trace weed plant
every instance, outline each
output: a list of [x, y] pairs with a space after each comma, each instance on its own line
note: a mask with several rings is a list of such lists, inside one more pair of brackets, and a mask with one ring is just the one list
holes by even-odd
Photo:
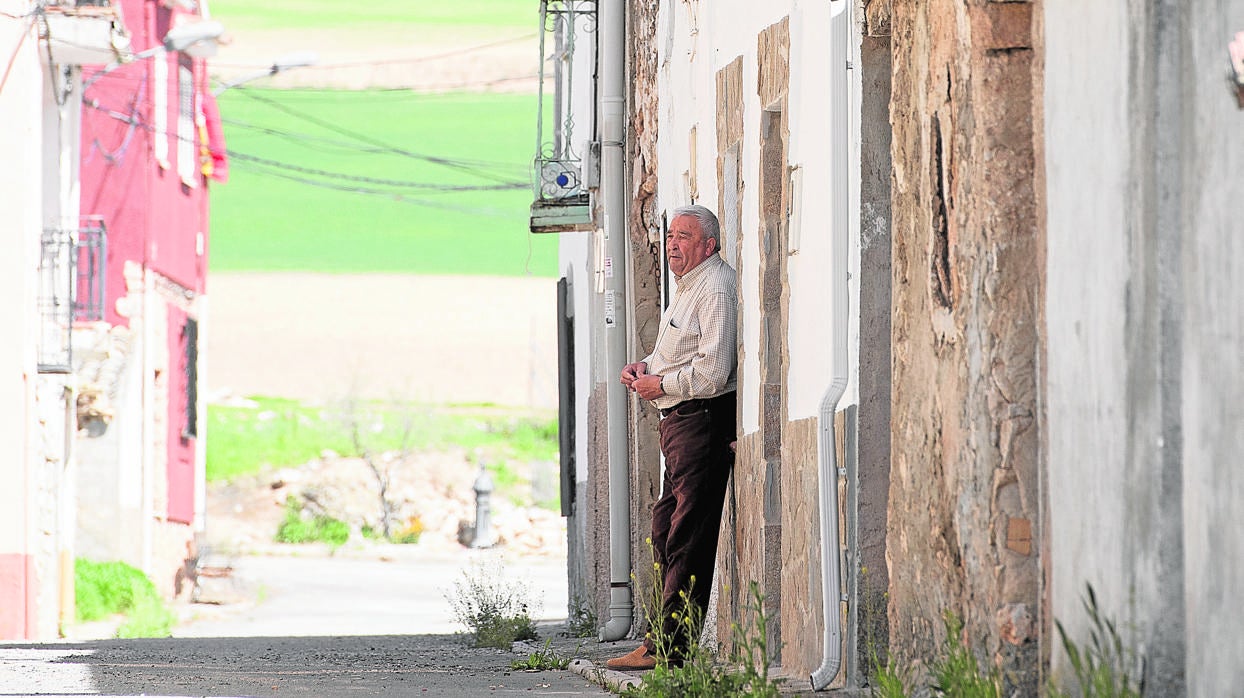
[[278, 528], [275, 538], [276, 542], [298, 544], [303, 543], [322, 542], [338, 548], [348, 541], [350, 533], [348, 525], [340, 520], [325, 515], [308, 516], [296, 498], [291, 495], [286, 499], [284, 517]]
[[[654, 563], [653, 587], [644, 608], [649, 628], [649, 635], [656, 647], [657, 664], [640, 685], [629, 688], [622, 694], [628, 698], [666, 698], [672, 696], [687, 698], [728, 698], [745, 696], [759, 698], [775, 698], [781, 694], [779, 682], [769, 677], [767, 630], [767, 618], [764, 612], [764, 596], [756, 582], [749, 584], [749, 600], [745, 607], [751, 622], [731, 624], [732, 647], [726, 664], [718, 663], [713, 653], [697, 641], [680, 653], [681, 663], [669, 660], [675, 638], [666, 636], [661, 617], [661, 572], [659, 564]], [[702, 610], [690, 603], [687, 591], [679, 593], [683, 610], [673, 612], [682, 634], [690, 638], [699, 638], [703, 624]]]
[[953, 612], [947, 611], [944, 615], [946, 635], [942, 655], [933, 665], [935, 682], [932, 687], [934, 694], [951, 698], [1001, 698], [1001, 681], [996, 668], [986, 672], [982, 672], [975, 655], [963, 639], [964, 622]]
[[467, 628], [470, 642], [475, 648], [488, 647], [509, 650], [515, 641], [536, 639], [537, 635], [530, 613], [530, 593], [526, 584], [516, 583], [504, 573], [501, 564], [493, 566], [479, 565], [463, 571], [459, 579], [455, 580], [453, 593], [446, 596], [456, 619]]
[[567, 626], [569, 636], [577, 638], [588, 638], [595, 637], [597, 633], [598, 619], [594, 610], [591, 606], [579, 599], [575, 599], [570, 610]]
[[[1055, 621], [1056, 627], [1076, 678], [1081, 698], [1141, 698], [1143, 694], [1143, 683], [1128, 673], [1128, 665], [1135, 661], [1135, 653], [1125, 647], [1114, 623], [1102, 615], [1092, 585], [1086, 585], [1086, 593], [1081, 603], [1091, 622], [1090, 642], [1082, 647], [1070, 639], [1061, 621]], [[1057, 698], [1070, 698], [1073, 694], [1057, 688], [1051, 688], [1050, 693]]]
[[[1051, 684], [1048, 688], [1050, 698], [1143, 698], [1143, 684], [1128, 672], [1128, 666], [1135, 666], [1136, 654], [1125, 647], [1114, 623], [1102, 615], [1093, 588], [1089, 585], [1082, 603], [1092, 625], [1089, 644], [1082, 646], [1071, 640], [1061, 622], [1054, 621], [1076, 678], [1078, 693], [1072, 693]], [[970, 649], [963, 641], [963, 622], [953, 613], [947, 612], [944, 617], [947, 637], [940, 654], [932, 663], [933, 682], [929, 688], [933, 695], [951, 698], [997, 698], [1001, 696], [1001, 679], [997, 670], [983, 671]], [[907, 698], [908, 688], [914, 684], [912, 667], [899, 665], [890, 657], [883, 666], [873, 647], [871, 693], [877, 698]]]
[[99, 620], [119, 614], [125, 614], [125, 619], [116, 632], [118, 638], [169, 637], [174, 623], [174, 617], [148, 577], [138, 569], [120, 561], [96, 562], [78, 557], [75, 561], [75, 587], [76, 619], [81, 622]]
[[525, 671], [564, 670], [569, 665], [570, 659], [561, 656], [551, 648], [551, 638], [546, 641], [544, 648], [531, 653], [525, 660], [514, 660], [511, 664], [511, 669]]

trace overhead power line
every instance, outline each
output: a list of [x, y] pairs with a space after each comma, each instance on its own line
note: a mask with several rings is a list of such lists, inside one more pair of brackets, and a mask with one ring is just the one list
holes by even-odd
[[[527, 187], [527, 183], [503, 183], [487, 185], [456, 185], [375, 178], [312, 168], [227, 150], [226, 155], [245, 169], [307, 185], [348, 193], [381, 196], [391, 200], [445, 210], [452, 210], [494, 216], [506, 216], [507, 212], [488, 207], [466, 206], [410, 196], [411, 190], [428, 194], [458, 192], [511, 190]], [[111, 118], [129, 125], [131, 131], [136, 128], [152, 133], [160, 133], [182, 140], [195, 140], [167, 132], [161, 132], [152, 125], [144, 122], [135, 114], [127, 114], [104, 107], [92, 100], [83, 104], [102, 112]], [[390, 189], [375, 188], [379, 186], [394, 187]]]
[[281, 112], [300, 120], [367, 144], [375, 146], [385, 152], [410, 158], [469, 173], [481, 178], [501, 183], [516, 184], [520, 182], [456, 160], [416, 152], [384, 142], [367, 135], [286, 106], [280, 102], [260, 95], [254, 91], [242, 90], [244, 95], [268, 105]]

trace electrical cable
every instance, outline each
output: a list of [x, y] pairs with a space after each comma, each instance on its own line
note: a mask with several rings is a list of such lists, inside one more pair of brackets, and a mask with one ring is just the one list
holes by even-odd
[[[300, 69], [319, 70], [346, 67], [425, 63], [468, 54], [526, 40], [536, 39], [539, 33], [531, 33], [482, 44], [443, 53], [426, 56], [360, 61], [350, 61], [335, 63], [328, 63], [306, 66]], [[270, 64], [261, 65], [223, 62], [213, 60], [213, 66], [242, 69], [247, 68], [257, 69], [266, 67]]]
[[[340, 184], [330, 181], [319, 181], [292, 173], [311, 174], [322, 174], [351, 182], [380, 184], [391, 182], [407, 188], [423, 189], [428, 193], [507, 189], [517, 188], [507, 184], [483, 187], [465, 187], [456, 188], [451, 185], [443, 185], [370, 178], [312, 169], [228, 150], [228, 157], [235, 158], [244, 170], [248, 164], [253, 171], [311, 186], [349, 193], [382, 196], [391, 200], [434, 208], [501, 217], [511, 214], [494, 208], [461, 206], [408, 196], [398, 191]], [[93, 101], [83, 105], [102, 112], [111, 118], [129, 124], [132, 130], [140, 128], [152, 133], [158, 133], [154, 126], [144, 123], [137, 117], [103, 107]], [[183, 140], [183, 136], [167, 133], [163, 135]], [[127, 133], [126, 144], [129, 138]]]
[[500, 183], [519, 183], [515, 180], [483, 171], [479, 167], [474, 167], [449, 159], [415, 152], [389, 144], [366, 135], [290, 108], [275, 100], [261, 96], [249, 90], [241, 90], [245, 95], [293, 117], [348, 137], [381, 148], [383, 151], [465, 172]]
[[[283, 139], [295, 144], [311, 149], [315, 152], [325, 152], [316, 145], [321, 145], [342, 151], [357, 152], [367, 154], [385, 154], [386, 150], [372, 146], [361, 146], [345, 141], [331, 139], [304, 133], [283, 130], [230, 119], [222, 119], [222, 123], [235, 128], [245, 129]], [[459, 160], [459, 162], [498, 169], [504, 168], [516, 172], [522, 171], [525, 175], [525, 166], [508, 163], [466, 160]]]
[[36, 17], [32, 14], [26, 16], [26, 22], [18, 37], [12, 53], [2, 75], [0, 75], [0, 92], [2, 92], [8, 80], [11, 71], [17, 60], [21, 48], [29, 34]]

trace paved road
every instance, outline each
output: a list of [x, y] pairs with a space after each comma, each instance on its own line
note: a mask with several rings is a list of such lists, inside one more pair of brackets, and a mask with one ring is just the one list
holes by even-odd
[[147, 640], [115, 640], [66, 645], [0, 646], [0, 695], [199, 696], [604, 696], [610, 693], [571, 671], [520, 672], [509, 669], [510, 663], [523, 655], [495, 650], [466, 648], [458, 637], [449, 635], [247, 638], [202, 638]]
[[456, 621], [447, 597], [454, 595], [455, 584], [482, 571], [502, 573], [527, 589], [533, 619], [560, 620], [567, 618], [566, 559], [557, 556], [506, 558], [490, 551], [426, 552], [419, 546], [389, 546], [385, 552], [362, 557], [243, 556], [233, 560], [233, 580], [204, 587], [209, 598], [213, 591], [244, 600], [219, 606], [196, 604], [189, 607], [190, 618], [174, 630], [177, 637], [219, 637], [435, 634], [460, 632], [464, 628]]
[[602, 643], [565, 636], [565, 560], [557, 557], [504, 560], [500, 578], [531, 586], [532, 597], [542, 602], [541, 640], [511, 651], [469, 648], [453, 631], [458, 630], [445, 595], [465, 570], [491, 569], [493, 553], [476, 551], [433, 555], [410, 549], [386, 554], [387, 560], [331, 557], [245, 557], [234, 560], [237, 588], [244, 600], [219, 606], [192, 605], [197, 618], [178, 627], [176, 638], [150, 640], [111, 640], [35, 645], [0, 645], [0, 696], [48, 695], [155, 696], [605, 696], [611, 693], [583, 677], [591, 670], [530, 672], [510, 670], [510, 663], [549, 643], [562, 656], [597, 660], [627, 651], [637, 643]]

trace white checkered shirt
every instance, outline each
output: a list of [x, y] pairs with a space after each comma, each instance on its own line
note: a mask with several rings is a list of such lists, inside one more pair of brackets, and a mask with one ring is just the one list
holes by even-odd
[[645, 360], [648, 374], [661, 375], [665, 395], [652, 402], [656, 407], [664, 409], [689, 399], [714, 397], [735, 390], [737, 363], [736, 330], [737, 312], [737, 282], [735, 270], [718, 255], [712, 255], [677, 280], [677, 289], [669, 306], [663, 315], [653, 352]]

